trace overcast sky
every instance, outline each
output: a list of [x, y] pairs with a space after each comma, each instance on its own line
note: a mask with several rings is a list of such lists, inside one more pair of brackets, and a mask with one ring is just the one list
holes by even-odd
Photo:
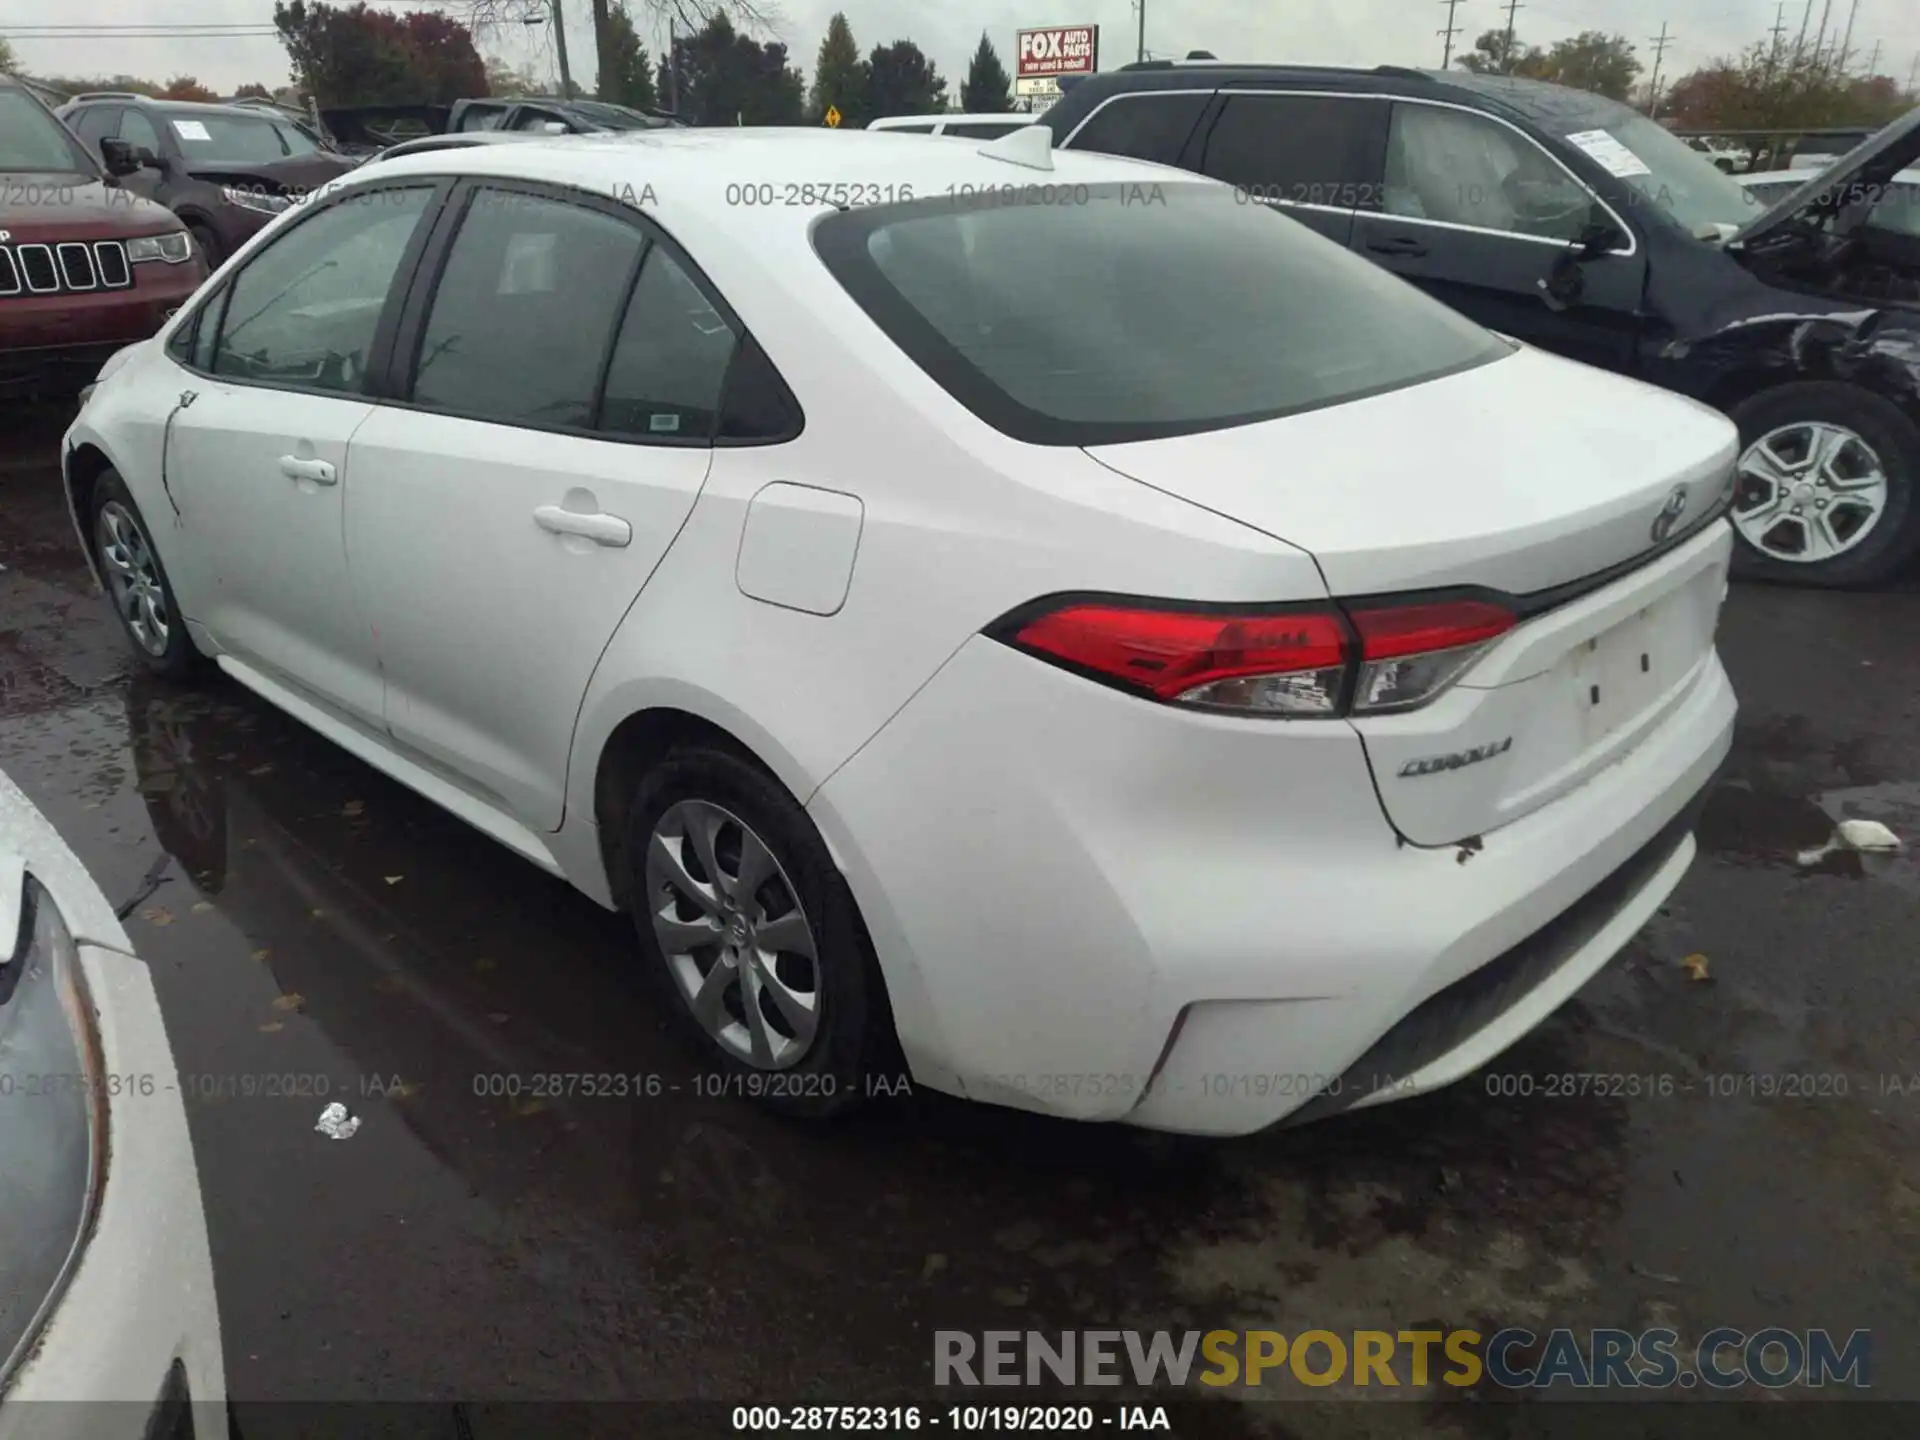
[[[13, 32], [30, 27], [248, 25], [271, 30], [271, 0], [0, 0], [0, 29], [29, 73], [136, 74], [157, 79], [188, 72], [223, 93], [245, 82], [286, 83], [286, 54], [272, 35], [186, 38], [173, 35], [31, 38]], [[1438, 65], [1445, 0], [1149, 0], [1145, 43], [1152, 54], [1177, 57], [1197, 47], [1222, 57], [1314, 63]], [[808, 77], [828, 17], [844, 8], [862, 50], [903, 37], [916, 41], [956, 86], [982, 30], [994, 41], [1010, 71], [1014, 32], [1020, 27], [1088, 23], [1101, 26], [1101, 64], [1107, 69], [1134, 58], [1137, 20], [1131, 0], [781, 0], [775, 33]], [[1521, 37], [1539, 44], [1592, 27], [1626, 35], [1650, 66], [1653, 39], [1667, 22], [1672, 38], [1662, 75], [1674, 76], [1762, 36], [1775, 22], [1779, 0], [1524, 0], [1516, 25]], [[1904, 82], [1920, 48], [1920, 0], [1858, 0], [1853, 36], [1858, 65], [1882, 41], [1880, 70]], [[551, 48], [543, 31], [480, 34], [481, 49], [551, 74]], [[587, 0], [564, 0], [574, 75], [591, 80], [593, 57]], [[1459, 44], [1505, 22], [1505, 0], [1460, 0], [1456, 23], [1464, 29]], [[1855, 0], [1813, 0], [1811, 34], [1830, 4], [1830, 30], [1841, 31]], [[660, 35], [645, 0], [627, 0], [653, 52], [658, 55]], [[433, 8], [464, 16], [466, 0], [432, 0], [429, 6], [377, 0], [387, 10]], [[1806, 0], [1787, 0], [1788, 42], [1798, 35]]]

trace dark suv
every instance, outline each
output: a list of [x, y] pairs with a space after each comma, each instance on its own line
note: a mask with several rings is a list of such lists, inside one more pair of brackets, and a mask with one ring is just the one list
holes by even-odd
[[29, 393], [71, 395], [92, 379], [112, 352], [152, 335], [197, 287], [207, 273], [177, 217], [119, 187], [80, 143], [33, 94], [0, 74], [0, 417], [7, 416], [9, 403]]
[[1743, 446], [1733, 517], [1743, 543], [1735, 564], [1748, 573], [1836, 586], [1882, 582], [1920, 550], [1920, 243], [1883, 203], [1891, 180], [1920, 153], [1920, 111], [1899, 121], [1769, 208], [1658, 123], [1606, 98], [1533, 81], [1388, 67], [1354, 70], [1152, 62], [1087, 77], [1041, 118], [1060, 144], [1158, 161], [1215, 177], [1402, 276], [1492, 329], [1543, 348], [1657, 383], [1724, 409], [1740, 424]]
[[95, 93], [76, 97], [57, 113], [113, 170], [123, 169], [127, 188], [168, 206], [187, 224], [211, 267], [215, 267], [277, 214], [309, 192], [354, 168], [355, 160], [319, 146], [304, 128], [289, 119], [254, 107], [156, 100], [135, 94]]
[[547, 132], [556, 125], [565, 133], [591, 133], [673, 127], [681, 123], [664, 111], [643, 111], [604, 101], [543, 97], [464, 99], [454, 103], [446, 128], [448, 133], [488, 130]]

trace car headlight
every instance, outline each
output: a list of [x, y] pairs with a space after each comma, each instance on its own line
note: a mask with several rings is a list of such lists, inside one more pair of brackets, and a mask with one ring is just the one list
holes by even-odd
[[78, 1260], [98, 1205], [107, 1132], [101, 1053], [77, 946], [51, 895], [14, 859], [0, 858], [0, 1048], [0, 1155], [5, 1155], [7, 1216], [0, 1228], [0, 1392], [4, 1392], [54, 1311]]
[[171, 264], [183, 263], [192, 257], [192, 242], [189, 234], [183, 230], [160, 235], [140, 237], [128, 240], [126, 244], [128, 258], [131, 263], [137, 263], [158, 260]]
[[241, 208], [267, 214], [278, 214], [289, 208], [293, 202], [288, 196], [234, 187], [222, 187], [222, 194], [227, 202]]

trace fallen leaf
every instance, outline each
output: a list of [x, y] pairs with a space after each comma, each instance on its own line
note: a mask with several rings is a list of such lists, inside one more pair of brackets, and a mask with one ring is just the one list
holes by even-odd
[[270, 948], [261, 948], [253, 951], [251, 957], [255, 961], [263, 962], [269, 959], [272, 953]]
[[383, 877], [384, 881], [390, 886], [397, 884], [404, 878], [404, 875], [392, 875]]
[[992, 1292], [992, 1298], [998, 1303], [1012, 1307], [1025, 1306], [1028, 1300], [1028, 1292], [1025, 1288], [997, 1287]]
[[284, 1029], [284, 1022], [276, 1021], [272, 1021], [261, 1025], [258, 1027], [261, 1033], [269, 1034], [278, 1032]]
[[315, 919], [324, 918], [325, 913], [322, 909], [316, 908], [310, 909], [310, 917]]
[[272, 1003], [272, 1009], [283, 1012], [295, 1012], [304, 1010], [306, 1001], [304, 996], [296, 992], [291, 992], [276, 998]]
[[157, 926], [164, 926], [172, 924], [175, 917], [165, 906], [155, 906], [142, 911], [141, 915], [143, 919]]
[[201, 901], [194, 903], [191, 907], [192, 912], [197, 913], [204, 913], [210, 911], [214, 908], [209, 902]]
[[270, 763], [251, 768], [248, 773], [252, 776], [263, 776], [272, 772], [275, 767]]
[[523, 1117], [538, 1113], [546, 1109], [546, 1102], [542, 1099], [527, 1097], [519, 1097], [512, 1100], [510, 1104], [510, 1112], [517, 1117]]
[[484, 957], [475, 961], [474, 967], [477, 971], [484, 972], [492, 971], [497, 968], [497, 962], [489, 957]]
[[929, 1280], [939, 1273], [947, 1268], [947, 1258], [945, 1254], [935, 1252], [927, 1254], [923, 1267], [923, 1280]]
[[354, 800], [344, 803], [341, 814], [347, 817], [359, 816], [364, 810], [364, 803], [359, 800]]
[[387, 1093], [389, 1097], [400, 1098], [411, 1098], [419, 1092], [420, 1082], [403, 1082], [389, 1087]]
[[1708, 957], [1700, 952], [1684, 957], [1680, 963], [1687, 971], [1691, 979], [1698, 981], [1706, 981], [1710, 979]]

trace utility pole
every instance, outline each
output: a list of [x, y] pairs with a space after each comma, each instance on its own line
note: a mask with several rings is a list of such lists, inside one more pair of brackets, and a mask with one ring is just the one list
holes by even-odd
[[1522, 0], [1508, 0], [1503, 57], [1504, 73], [1511, 74], [1514, 66], [1515, 18], [1518, 9], [1523, 7]]
[[677, 76], [677, 43], [675, 37], [675, 18], [670, 14], [668, 18], [669, 41], [667, 55], [668, 111], [676, 116], [680, 115]]
[[1814, 0], [1806, 0], [1802, 23], [1794, 51], [1794, 59], [1796, 68], [1803, 57], [1807, 32], [1811, 17], [1811, 12]]
[[1784, 23], [1786, 0], [1779, 0], [1775, 26], [1769, 33], [1772, 38], [1767, 67], [1767, 76], [1770, 84], [1777, 73], [1786, 27]]
[[1865, 70], [1865, 78], [1871, 79], [1878, 73], [1878, 62], [1882, 49], [1883, 42], [1877, 39], [1875, 43]]
[[1143, 63], [1147, 57], [1147, 53], [1144, 41], [1145, 27], [1146, 0], [1135, 0], [1138, 16], [1137, 41], [1137, 50], [1136, 61]]
[[1844, 36], [1839, 54], [1838, 70], [1844, 76], [1846, 72], [1848, 60], [1851, 53], [1851, 41], [1859, 0], [1851, 0]]
[[1651, 117], [1657, 114], [1660, 72], [1665, 50], [1671, 42], [1668, 23], [1664, 22], [1659, 36], [1653, 39], [1655, 59], [1648, 90], [1648, 113]]
[[1454, 23], [1457, 9], [1462, 0], [1440, 0], [1447, 8], [1447, 27], [1440, 33], [1444, 40], [1442, 70], [1449, 68], [1454, 37], [1460, 32], [1460, 28]]
[[1817, 69], [1821, 63], [1821, 57], [1824, 47], [1827, 26], [1831, 13], [1832, 0], [1823, 0], [1822, 17], [1816, 36], [1814, 50], [1814, 62]]
[[572, 98], [572, 88], [562, 10], [562, 0], [550, 0], [553, 31], [560, 77], [562, 98]]

